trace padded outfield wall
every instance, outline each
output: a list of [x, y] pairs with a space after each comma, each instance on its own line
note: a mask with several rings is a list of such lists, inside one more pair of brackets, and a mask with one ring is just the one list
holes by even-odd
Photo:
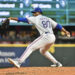
[[[75, 44], [56, 44], [52, 46], [49, 50], [49, 52], [51, 52], [53, 56], [63, 64], [63, 66], [75, 66]], [[0, 44], [0, 67], [13, 67], [13, 65], [9, 63], [7, 59], [10, 58], [11, 58], [15, 59], [16, 57], [16, 59], [20, 57], [25, 50], [28, 45], [26, 44]], [[34, 52], [30, 55], [30, 57], [26, 60], [27, 61], [23, 63], [22, 66], [49, 66], [53, 63], [40, 54], [39, 50], [38, 50]]]

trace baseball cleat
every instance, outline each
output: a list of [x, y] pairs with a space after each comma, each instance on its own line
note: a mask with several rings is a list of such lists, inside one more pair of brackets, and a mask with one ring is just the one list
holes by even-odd
[[20, 63], [19, 65], [18, 61], [16, 61], [10, 58], [8, 58], [8, 61], [15, 66], [15, 67], [20, 68]]
[[62, 67], [62, 65], [59, 61], [58, 63], [51, 65], [51, 67]]

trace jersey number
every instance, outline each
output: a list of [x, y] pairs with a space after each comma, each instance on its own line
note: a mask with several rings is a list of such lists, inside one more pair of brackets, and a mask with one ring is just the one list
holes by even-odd
[[45, 28], [49, 27], [50, 29], [50, 21], [42, 21], [43, 27]]

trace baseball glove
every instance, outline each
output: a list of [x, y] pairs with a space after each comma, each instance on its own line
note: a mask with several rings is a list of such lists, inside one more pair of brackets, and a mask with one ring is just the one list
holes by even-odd
[[2, 29], [7, 29], [9, 26], [9, 19], [4, 19], [6, 20], [2, 21]]

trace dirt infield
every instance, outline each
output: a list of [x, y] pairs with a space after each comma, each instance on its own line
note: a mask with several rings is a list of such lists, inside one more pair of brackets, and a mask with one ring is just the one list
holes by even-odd
[[57, 68], [45, 67], [22, 67], [19, 69], [18, 69], [14, 67], [12, 68], [10, 68], [0, 69], [0, 75], [75, 75], [75, 67], [62, 67], [58, 68], [57, 66]]

